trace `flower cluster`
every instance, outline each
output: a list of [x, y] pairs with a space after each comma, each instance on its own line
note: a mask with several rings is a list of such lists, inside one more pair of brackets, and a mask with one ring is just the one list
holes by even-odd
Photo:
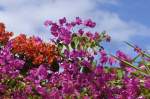
[[[56, 37], [65, 44], [69, 44], [71, 43], [72, 33], [73, 29], [77, 26], [82, 26], [80, 25], [87, 27], [94, 28], [96, 25], [97, 24], [90, 19], [86, 20], [81, 20], [78, 16], [74, 21], [70, 22], [67, 22], [66, 18], [65, 17], [61, 19], [60, 19], [58, 23], [54, 22], [50, 20], [45, 21], [45, 26], [51, 26], [50, 31], [53, 36]], [[88, 36], [88, 38], [89, 36], [91, 41], [95, 39], [98, 39], [99, 38], [99, 34], [96, 32], [94, 36], [90, 31], [83, 31], [83, 29], [79, 29], [77, 32], [77, 34], [80, 34], [82, 36], [84, 34]], [[109, 37], [108, 35], [104, 35], [107, 36], [107, 40]]]
[[27, 60], [30, 60], [34, 63], [32, 64], [36, 64], [38, 65], [44, 63], [48, 63], [50, 64], [56, 59], [57, 53], [56, 49], [57, 50], [54, 44], [48, 43], [43, 42], [39, 37], [33, 37], [35, 36], [27, 38], [26, 35], [22, 34], [20, 34], [20, 35], [14, 38], [13, 41], [13, 53], [18, 54], [20, 57], [25, 56], [26, 61]]
[[5, 29], [5, 25], [2, 23], [0, 23], [0, 43], [1, 45], [5, 45], [8, 41], [10, 38], [11, 36], [12, 38], [13, 33], [11, 32], [7, 32]]
[[24, 61], [14, 57], [15, 56], [11, 53], [10, 49], [11, 51], [11, 45], [10, 43], [9, 45], [10, 41], [6, 46], [1, 49], [0, 54], [0, 96], [2, 99], [6, 97], [5, 96], [12, 94], [14, 91], [15, 90], [19, 88], [20, 87], [16, 88], [14, 87], [16, 86], [20, 86], [21, 83], [16, 79], [19, 79], [21, 75], [20, 74], [20, 69], [22, 69], [25, 63]]
[[[122, 51], [117, 51], [115, 55], [107, 54], [107, 51], [102, 47], [102, 42], [110, 42], [111, 38], [105, 31], [101, 33], [88, 31], [88, 28], [94, 28], [97, 24], [90, 19], [84, 20], [78, 17], [73, 21], [69, 22], [65, 17], [56, 22], [49, 20], [45, 21], [45, 26], [49, 28], [51, 34], [54, 38], [48, 43], [44, 42], [38, 37], [33, 36], [28, 38], [26, 35], [22, 34], [14, 38], [9, 40], [9, 36], [4, 45], [2, 45], [0, 51], [0, 98], [3, 99], [68, 99], [150, 99], [150, 55], [147, 53], [129, 43], [126, 43], [130, 46], [134, 48], [137, 53], [137, 56], [133, 58], [126, 54]], [[0, 29], [0, 33], [5, 33], [5, 29], [3, 23]], [[113, 67], [113, 65], [120, 65], [117, 67]]]

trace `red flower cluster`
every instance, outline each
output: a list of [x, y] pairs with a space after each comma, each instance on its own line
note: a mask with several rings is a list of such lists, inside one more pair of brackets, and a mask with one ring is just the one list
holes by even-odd
[[7, 32], [5, 29], [5, 25], [2, 23], [0, 23], [0, 43], [1, 45], [5, 45], [13, 34], [12, 32]]
[[13, 53], [20, 55], [22, 55], [26, 57], [26, 59], [28, 59], [32, 60], [32, 63], [38, 65], [44, 63], [48, 63], [50, 64], [56, 59], [57, 55], [57, 50], [54, 44], [48, 43], [43, 42], [40, 38], [33, 36], [28, 38], [28, 37], [25, 36], [27, 35], [21, 34], [20, 35], [13, 39]]

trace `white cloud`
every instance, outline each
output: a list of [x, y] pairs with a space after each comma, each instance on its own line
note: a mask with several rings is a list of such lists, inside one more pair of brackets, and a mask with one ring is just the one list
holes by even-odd
[[150, 38], [150, 28], [138, 23], [134, 21], [127, 21], [127, 22], [121, 19], [118, 14], [110, 12], [104, 11], [98, 11], [93, 14], [95, 15], [91, 15], [95, 17], [94, 18], [98, 23], [97, 30], [104, 30], [108, 31], [110, 35], [111, 35], [114, 40], [121, 41], [129, 40], [132, 37], [137, 35], [140, 36], [138, 35], [143, 36], [149, 36]]
[[46, 30], [43, 25], [43, 22], [47, 19], [51, 19], [56, 20], [65, 16], [69, 18], [73, 18], [77, 16], [80, 16], [86, 18], [92, 18], [98, 23], [97, 30], [106, 30], [109, 32], [113, 39], [118, 40], [128, 40], [131, 36], [138, 35], [146, 35], [150, 36], [148, 33], [150, 30], [149, 28], [143, 25], [131, 21], [127, 22], [122, 20], [118, 15], [118, 14], [107, 11], [105, 11], [96, 8], [97, 5], [106, 4], [117, 4], [119, 3], [117, 2], [121, 0], [38, 0], [29, 0], [31, 1], [25, 0], [0, 0], [0, 6], [4, 8], [3, 10], [0, 10], [0, 21], [4, 22], [7, 26], [8, 30], [13, 31], [17, 34], [23, 32], [32, 35], [32, 34], [37, 35], [39, 35], [46, 40], [49, 34], [44, 33], [42, 32], [46, 32]]
[[104, 4], [119, 4], [117, 3], [121, 0], [95, 0], [98, 2]]
[[85, 15], [87, 12], [94, 8], [94, 4], [89, 1], [91, 0], [39, 0], [37, 3], [37, 0], [31, 0], [27, 2], [27, 0], [17, 0], [19, 1], [11, 0], [1, 0], [0, 2], [0, 6], [1, 6], [5, 9], [1, 11], [0, 12], [0, 21], [5, 22], [9, 30], [12, 31], [16, 32], [16, 34], [23, 32], [28, 34], [32, 34], [39, 35], [45, 37], [46, 34], [37, 33], [39, 32], [39, 28], [43, 30], [45, 29], [41, 26], [43, 26], [43, 22], [48, 18], [56, 20], [57, 19], [65, 16], [68, 17], [72, 17]]

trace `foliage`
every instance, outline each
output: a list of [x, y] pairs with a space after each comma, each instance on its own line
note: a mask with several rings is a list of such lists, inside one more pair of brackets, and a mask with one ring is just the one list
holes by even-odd
[[[12, 39], [12, 32], [6, 32], [4, 24], [0, 23], [0, 41], [1, 45], [0, 56], [0, 98], [3, 99], [54, 99], [121, 99], [145, 99], [150, 98], [150, 57], [149, 53], [144, 52], [138, 47], [126, 42], [129, 46], [133, 47], [137, 55], [133, 58], [121, 51], [117, 51], [115, 55], [107, 54], [106, 50], [102, 46], [102, 42], [110, 42], [111, 38], [106, 32], [98, 33], [100, 32], [92, 32], [88, 30], [95, 27], [96, 23], [90, 19], [84, 20], [78, 17], [73, 21], [69, 22], [65, 17], [56, 22], [49, 20], [45, 21], [45, 26], [50, 29], [50, 32], [53, 37], [49, 43], [45, 42], [38, 37], [33, 36], [28, 38], [26, 35], [22, 34]], [[119, 67], [114, 67], [112, 66], [119, 63]], [[98, 60], [95, 58], [99, 58]]]

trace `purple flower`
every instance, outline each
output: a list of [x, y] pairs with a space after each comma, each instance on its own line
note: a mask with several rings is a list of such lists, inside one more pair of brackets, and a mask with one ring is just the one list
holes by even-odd
[[76, 26], [76, 22], [71, 22], [71, 26], [73, 27]]
[[83, 35], [84, 31], [81, 29], [79, 29], [78, 32], [81, 36]]
[[0, 84], [0, 93], [4, 93], [6, 90], [7, 86], [5, 85]]
[[65, 17], [61, 19], [59, 19], [59, 21], [60, 25], [64, 25], [62, 24], [66, 23], [66, 18]]
[[78, 53], [79, 57], [86, 57], [87, 53], [86, 51], [82, 50], [78, 51], [79, 55]]
[[85, 60], [84, 59], [81, 63], [82, 66], [86, 67], [90, 67], [91, 66], [90, 62], [89, 62]]
[[104, 73], [104, 67], [102, 66], [97, 66], [94, 72], [97, 74], [101, 74]]
[[45, 88], [43, 87], [39, 87], [41, 86], [37, 87], [36, 86], [36, 90], [40, 95], [45, 96], [46, 94], [47, 93]]
[[74, 26], [74, 24], [66, 23], [66, 28], [69, 32]]
[[139, 89], [139, 79], [137, 78], [132, 77], [132, 78], [125, 77], [123, 83], [124, 83], [124, 87], [122, 93], [122, 95], [128, 99], [136, 99], [134, 98], [138, 97]]
[[42, 39], [39, 37], [35, 37], [36, 42], [38, 43], [42, 43]]
[[39, 78], [40, 79], [45, 79], [47, 76], [48, 75], [47, 70], [45, 66], [46, 65], [40, 65], [38, 69], [36, 70], [36, 74]]
[[50, 24], [51, 26], [53, 22], [50, 20], [46, 20], [44, 23], [44, 24], [47, 28]]
[[52, 31], [54, 32], [51, 32], [54, 37], [58, 37], [58, 34], [60, 34], [56, 31]]
[[93, 39], [93, 34], [91, 32], [87, 32], [86, 35], [91, 39]]
[[116, 59], [114, 57], [110, 57], [109, 56], [108, 61], [111, 66], [112, 64], [116, 63]]
[[25, 62], [22, 60], [15, 58], [11, 52], [10, 53], [11, 47], [10, 41], [9, 44], [8, 44], [4, 47], [1, 49], [0, 54], [0, 63], [1, 67], [0, 65], [0, 70], [2, 73], [11, 77], [14, 78], [18, 76], [21, 68], [23, 67]]
[[11, 97], [12, 95], [12, 99], [27, 99], [27, 96], [25, 92], [17, 90], [16, 90], [12, 93]]
[[144, 84], [145, 88], [146, 88], [150, 89], [150, 78], [146, 78], [144, 82]]
[[106, 56], [102, 56], [100, 59], [100, 63], [102, 64], [106, 64], [108, 60], [108, 57]]
[[69, 44], [71, 41], [71, 32], [64, 28], [61, 28], [60, 31], [59, 38], [62, 42], [63, 41], [64, 44]]
[[61, 64], [62, 67], [67, 69], [68, 67], [69, 69], [70, 64], [65, 61]]
[[14, 62], [14, 65], [16, 69], [22, 69], [23, 65], [24, 67], [25, 62], [22, 60], [17, 60], [17, 58]]
[[142, 52], [142, 49], [136, 45], [134, 49], [135, 52], [140, 53]]
[[82, 24], [82, 20], [78, 17], [76, 17], [75, 23], [78, 25]]
[[79, 55], [78, 51], [74, 50], [71, 52], [70, 53], [70, 57], [73, 58], [77, 58]]
[[30, 94], [33, 93], [32, 90], [33, 89], [32, 86], [28, 85], [27, 85], [25, 89], [26, 93]]
[[93, 38], [96, 40], [100, 38], [100, 34], [97, 32], [96, 31]]
[[68, 58], [69, 58], [69, 54], [70, 54], [68, 50], [66, 48], [64, 51], [64, 55]]
[[56, 90], [52, 89], [53, 90], [49, 93], [48, 98], [45, 99], [63, 99], [61, 93], [60, 95], [60, 91], [59, 91], [55, 89]]
[[0, 65], [2, 65], [2, 66], [6, 64], [5, 60], [2, 58], [0, 58]]
[[97, 25], [96, 24], [94, 21], [93, 23], [91, 19], [86, 20], [84, 21], [84, 25], [89, 27], [93, 28]]
[[101, 56], [106, 56], [107, 55], [105, 50], [101, 50], [100, 52]]
[[90, 97], [88, 96], [84, 96], [83, 99], [90, 99]]
[[100, 63], [102, 64], [106, 64], [108, 60], [108, 57], [105, 51], [106, 50], [101, 50], [100, 53], [101, 57], [100, 58]]
[[72, 82], [65, 82], [61, 85], [63, 85], [63, 89], [62, 90], [64, 94], [73, 94], [74, 93], [74, 89], [73, 84]]
[[116, 54], [117, 56], [118, 57], [123, 60], [130, 61], [131, 59], [131, 57], [130, 57], [123, 52], [119, 50], [119, 52], [118, 50]]
[[57, 32], [59, 28], [59, 26], [55, 23], [53, 23], [50, 30], [52, 31], [50, 32]]

